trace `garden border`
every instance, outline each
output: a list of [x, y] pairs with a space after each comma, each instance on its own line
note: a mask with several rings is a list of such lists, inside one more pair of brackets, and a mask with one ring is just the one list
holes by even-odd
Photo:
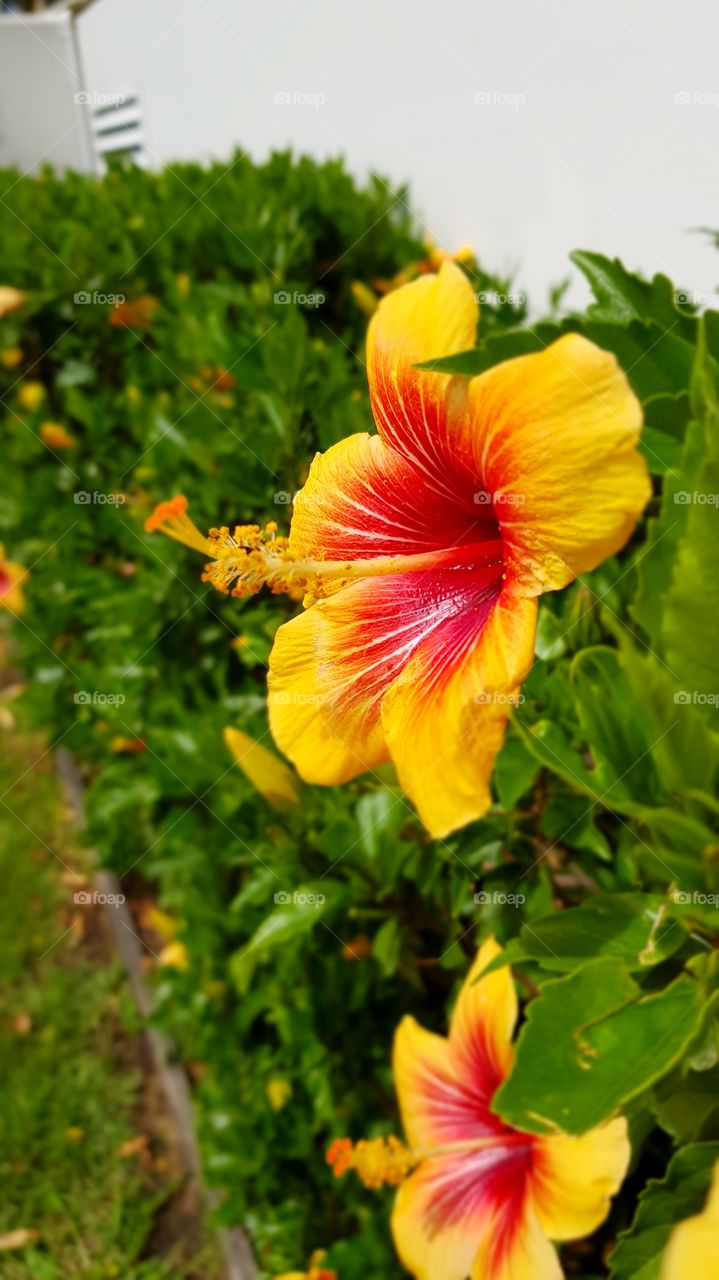
[[[146, 1023], [154, 1010], [153, 992], [144, 979], [142, 967], [143, 951], [130, 910], [123, 898], [121, 882], [115, 873], [103, 868], [96, 849], [87, 850], [97, 893], [106, 896], [105, 905], [106, 916], [117, 951], [124, 967], [135, 1004], [144, 1022], [143, 1033], [178, 1138], [178, 1153], [191, 1194], [211, 1211], [217, 1207], [218, 1195], [204, 1185], [190, 1087], [184, 1068], [171, 1060], [171, 1044], [166, 1035]], [[225, 1280], [257, 1280], [258, 1270], [248, 1238], [241, 1228], [222, 1228], [216, 1231], [224, 1261]], [[76, 761], [69, 750], [61, 746], [55, 753], [56, 772], [72, 813], [73, 823], [79, 832], [85, 827], [84, 786]]]

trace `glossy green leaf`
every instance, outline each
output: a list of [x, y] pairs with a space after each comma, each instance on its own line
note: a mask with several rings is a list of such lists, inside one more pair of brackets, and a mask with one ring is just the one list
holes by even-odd
[[705, 1204], [713, 1166], [719, 1156], [719, 1143], [690, 1145], [677, 1153], [670, 1161], [664, 1179], [650, 1181], [640, 1198], [639, 1207], [631, 1228], [621, 1236], [610, 1260], [610, 1280], [660, 1280], [661, 1258], [673, 1226], [688, 1217], [692, 1217], [701, 1212]]
[[613, 324], [629, 324], [632, 320], [653, 321], [669, 329], [678, 328], [683, 336], [693, 342], [696, 321], [678, 308], [680, 295], [668, 277], [657, 273], [651, 283], [628, 271], [619, 259], [610, 260], [603, 255], [582, 250], [573, 252], [571, 258], [588, 280], [596, 300], [589, 308], [589, 315], [594, 319]]
[[686, 930], [667, 915], [666, 903], [657, 895], [628, 894], [601, 896], [577, 907], [534, 920], [529, 927], [524, 925], [489, 968], [496, 969], [508, 963], [518, 964], [531, 959], [547, 971], [571, 972], [588, 960], [605, 956], [621, 959], [629, 971], [637, 971], [662, 962], [680, 947], [687, 935]]
[[589, 961], [567, 977], [545, 983], [539, 997], [530, 1003], [518, 1043], [512, 1072], [493, 1099], [493, 1108], [509, 1123], [531, 1132], [545, 1132], [556, 1126], [569, 1133], [581, 1133], [608, 1118], [668, 1072], [679, 1061], [697, 1033], [702, 1019], [703, 1001], [700, 985], [683, 975], [658, 994], [643, 996], [622, 959], [607, 957]]

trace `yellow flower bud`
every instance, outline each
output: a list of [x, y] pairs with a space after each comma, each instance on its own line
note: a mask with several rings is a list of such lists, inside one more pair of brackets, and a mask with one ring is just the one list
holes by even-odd
[[19, 401], [22, 408], [29, 412], [33, 412], [41, 405], [45, 398], [46, 394], [43, 384], [37, 381], [26, 381], [21, 384], [19, 388], [18, 395]]
[[274, 1112], [282, 1110], [292, 1094], [292, 1086], [290, 1082], [285, 1079], [276, 1078], [267, 1082], [266, 1087], [266, 1093], [270, 1106]]

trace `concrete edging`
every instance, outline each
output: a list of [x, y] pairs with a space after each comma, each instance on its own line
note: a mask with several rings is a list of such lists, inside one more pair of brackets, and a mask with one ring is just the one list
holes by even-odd
[[[163, 1033], [147, 1025], [143, 1033], [177, 1133], [179, 1156], [187, 1176], [189, 1189], [211, 1210], [217, 1207], [218, 1195], [204, 1186], [199, 1149], [195, 1129], [194, 1112], [188, 1078], [182, 1067], [171, 1061], [171, 1044]], [[96, 850], [89, 850], [89, 857], [94, 869], [94, 881], [98, 893], [109, 897], [105, 909], [116, 949], [122, 961], [137, 1008], [143, 1019], [147, 1021], [154, 1009], [153, 993], [143, 977], [142, 964], [143, 952], [129, 908], [124, 900], [118, 902], [117, 895], [122, 898], [122, 885], [115, 873], [102, 868]], [[240, 1228], [222, 1229], [217, 1233], [224, 1260], [226, 1280], [257, 1280], [258, 1272], [248, 1239]], [[72, 754], [64, 746], [55, 752], [56, 772], [73, 812], [75, 825], [79, 831], [85, 827], [84, 788], [81, 776]]]

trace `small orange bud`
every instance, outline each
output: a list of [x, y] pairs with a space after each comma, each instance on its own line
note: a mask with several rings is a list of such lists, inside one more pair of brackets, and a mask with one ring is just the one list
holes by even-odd
[[158, 299], [151, 295], [143, 295], [132, 300], [115, 305], [109, 314], [109, 324], [114, 327], [123, 327], [140, 330], [146, 330], [150, 328], [154, 315], [160, 304]]
[[111, 740], [110, 747], [113, 753], [121, 754], [136, 753], [138, 754], [143, 753], [148, 749], [145, 743], [141, 738], [130, 738], [117, 735]]
[[61, 424], [53, 422], [44, 422], [40, 428], [40, 435], [42, 440], [49, 448], [58, 450], [75, 448], [76, 444], [75, 440], [66, 430]]
[[148, 1135], [140, 1134], [124, 1142], [120, 1147], [118, 1153], [122, 1159], [128, 1159], [136, 1157], [142, 1159], [147, 1156], [148, 1142]]
[[347, 1138], [337, 1138], [332, 1141], [326, 1153], [326, 1162], [333, 1170], [335, 1177], [342, 1177], [347, 1170], [351, 1166], [353, 1145], [351, 1140]]
[[0, 317], [10, 314], [21, 307], [25, 301], [25, 294], [16, 287], [0, 285]]
[[372, 944], [370, 939], [367, 935], [361, 934], [348, 941], [343, 948], [342, 955], [345, 960], [349, 962], [355, 962], [366, 958], [372, 954]]

